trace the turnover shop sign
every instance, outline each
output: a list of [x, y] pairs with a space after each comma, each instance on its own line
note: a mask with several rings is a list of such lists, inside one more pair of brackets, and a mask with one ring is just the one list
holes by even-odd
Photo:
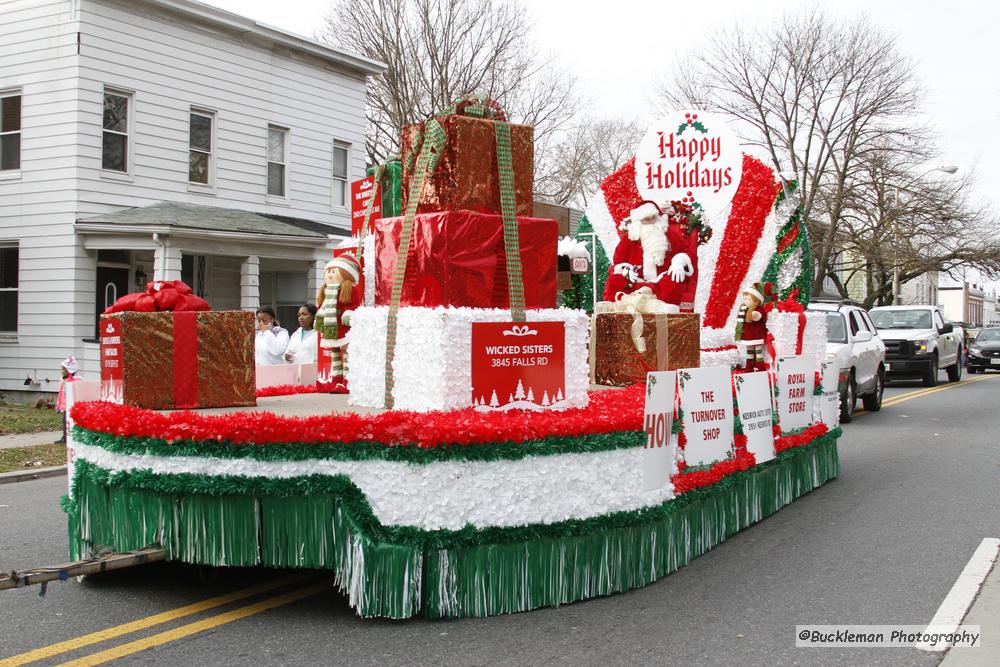
[[647, 379], [643, 422], [646, 438], [642, 459], [643, 491], [653, 491], [666, 486], [675, 471], [675, 443], [672, 435], [675, 404], [675, 394], [676, 376], [675, 371], [648, 372]]
[[118, 317], [109, 317], [100, 321], [100, 329], [101, 390], [100, 394], [101, 400], [121, 404], [124, 398], [123, 391], [124, 372], [123, 365], [122, 322]]
[[701, 465], [734, 457], [733, 434], [733, 399], [731, 374], [728, 367], [705, 367], [678, 370], [678, 383], [680, 391], [680, 406], [682, 413], [682, 430], [686, 438], [685, 461], [690, 466]]
[[674, 111], [667, 114], [651, 126], [643, 138], [637, 151], [635, 164], [636, 186], [643, 198], [659, 203], [674, 201], [693, 201], [712, 210], [718, 210], [732, 199], [741, 180], [743, 155], [739, 141], [722, 115], [696, 111]]
[[375, 202], [370, 225], [380, 218], [381, 208], [380, 186], [375, 185], [374, 175], [351, 182], [351, 208], [352, 236], [359, 236], [362, 228], [370, 199], [375, 195]]
[[558, 408], [565, 406], [565, 331], [563, 322], [537, 322], [511, 323], [482, 322], [472, 324], [471, 344], [472, 404], [480, 410], [534, 409]]

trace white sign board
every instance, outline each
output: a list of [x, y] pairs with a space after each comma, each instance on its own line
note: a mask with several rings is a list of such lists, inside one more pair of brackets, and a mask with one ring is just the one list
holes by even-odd
[[775, 456], [773, 432], [773, 406], [770, 376], [766, 371], [735, 375], [735, 385], [738, 410], [743, 433], [747, 438], [747, 452], [754, 454], [757, 465], [772, 460]]
[[643, 467], [643, 490], [650, 491], [660, 489], [667, 485], [675, 470], [675, 446], [671, 436], [674, 412], [676, 376], [675, 371], [648, 372], [647, 378], [644, 414], [644, 427], [647, 437], [642, 459]]
[[832, 429], [839, 425], [840, 409], [839, 380], [839, 365], [835, 362], [822, 362], [821, 381], [822, 393], [818, 400], [819, 406], [819, 420]]
[[686, 440], [685, 461], [690, 466], [702, 465], [734, 457], [733, 436], [733, 401], [731, 372], [727, 366], [679, 370], [680, 405], [683, 417], [682, 424]]
[[779, 423], [783, 432], [806, 427], [812, 423], [813, 403], [813, 393], [815, 381], [815, 359], [803, 355], [779, 358], [777, 374], [778, 394], [777, 398]]
[[637, 150], [635, 164], [636, 186], [642, 198], [660, 204], [671, 201], [699, 204], [711, 212], [719, 211], [732, 200], [741, 179], [743, 154], [738, 138], [722, 115], [698, 111], [681, 111], [669, 112], [651, 126], [641, 141]]

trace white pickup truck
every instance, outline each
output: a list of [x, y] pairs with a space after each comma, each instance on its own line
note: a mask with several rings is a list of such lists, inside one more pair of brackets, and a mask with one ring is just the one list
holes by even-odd
[[950, 382], [958, 382], [961, 378], [963, 350], [963, 333], [961, 327], [945, 322], [938, 307], [929, 305], [913, 305], [909, 306], [886, 306], [872, 309], [869, 314], [886, 346], [886, 362], [885, 367], [887, 379], [922, 378], [925, 386], [936, 386], [939, 369], [945, 369]]

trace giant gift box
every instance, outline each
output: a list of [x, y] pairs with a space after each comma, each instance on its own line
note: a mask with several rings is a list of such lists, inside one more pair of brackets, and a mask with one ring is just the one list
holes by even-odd
[[256, 405], [253, 313], [242, 311], [204, 311], [200, 312], [124, 312], [101, 316], [100, 327], [101, 357], [101, 400], [150, 409], [199, 408]]
[[[446, 144], [434, 172], [426, 178], [419, 200], [417, 213], [468, 209], [488, 213], [501, 213], [500, 180], [498, 167], [494, 121], [462, 115], [446, 115], [438, 118], [447, 136]], [[533, 126], [510, 124], [511, 155], [517, 215], [531, 216], [533, 209]], [[414, 173], [413, 139], [421, 129], [421, 125], [410, 125], [402, 129], [402, 203], [405, 210]]]
[[[502, 216], [461, 210], [416, 215], [400, 305], [429, 307], [446, 306], [485, 308], [510, 308]], [[526, 309], [556, 308], [556, 262], [558, 241], [557, 221], [547, 219], [518, 217], [520, 254]], [[375, 305], [390, 304], [403, 217], [381, 219], [376, 224], [376, 280]]]
[[594, 318], [591, 346], [592, 379], [597, 385], [624, 386], [645, 382], [647, 372], [699, 367], [700, 363], [700, 315], [695, 313], [661, 314], [642, 314], [642, 336], [645, 343], [645, 352], [640, 352], [632, 335], [634, 316], [628, 313], [598, 313]]

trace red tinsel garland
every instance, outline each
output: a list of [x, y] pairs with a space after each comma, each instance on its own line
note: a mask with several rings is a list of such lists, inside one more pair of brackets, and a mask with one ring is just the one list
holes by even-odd
[[[672, 478], [676, 494], [680, 494], [693, 489], [713, 485], [727, 476], [757, 465], [754, 455], [746, 450], [746, 436], [738, 434], [734, 437], [735, 449], [735, 458], [716, 463], [709, 469], [687, 473], [683, 472], [684, 466], [680, 467], [680, 472]], [[781, 436], [775, 437], [775, 450], [776, 454], [793, 447], [803, 446], [827, 433], [829, 429], [825, 424], [817, 423], [805, 429], [801, 434]]]
[[731, 206], [731, 211], [719, 250], [719, 257], [727, 259], [718, 262], [702, 320], [703, 327], [720, 328], [728, 327], [732, 308], [739, 296], [738, 291], [743, 281], [762, 234], [765, 222], [772, 209], [779, 187], [775, 181], [773, 170], [751, 156], [744, 155], [742, 176]]
[[476, 444], [500, 440], [518, 442], [554, 436], [576, 436], [641, 430], [645, 386], [635, 385], [629, 388], [591, 392], [587, 407], [557, 411], [479, 412], [471, 408], [453, 411], [423, 413], [395, 411], [374, 415], [342, 413], [308, 417], [283, 417], [267, 412], [237, 412], [221, 415], [205, 415], [189, 411], [161, 412], [102, 402], [79, 403], [73, 407], [73, 420], [81, 428], [124, 436], [160, 438], [167, 441], [204, 440], [226, 441], [238, 444], [312, 443], [372, 441], [390, 445], [412, 445], [429, 448], [446, 444]]
[[319, 393], [319, 387], [315, 384], [310, 385], [279, 385], [261, 388], [256, 390], [256, 398], [283, 396], [301, 394]]

